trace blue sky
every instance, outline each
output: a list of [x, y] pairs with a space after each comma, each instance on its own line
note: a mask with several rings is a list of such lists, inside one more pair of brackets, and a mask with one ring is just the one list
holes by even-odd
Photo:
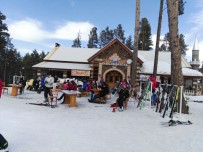
[[[40, 52], [44, 49], [45, 53], [50, 51], [56, 42], [61, 44], [62, 46], [71, 47], [73, 40], [77, 37], [77, 33], [80, 32], [82, 41], [82, 46], [85, 47], [87, 42], [90, 29], [95, 26], [98, 28], [98, 34], [108, 26], [112, 29], [116, 28], [118, 24], [122, 24], [123, 28], [125, 31], [125, 36], [134, 35], [135, 13], [135, 6], [136, 0], [69, 0], [0, 0], [1, 5], [0, 10], [7, 18], [5, 22], [7, 25], [12, 38], [12, 42], [18, 50], [23, 55], [27, 52], [31, 52], [35, 49]], [[185, 34], [185, 40], [188, 45], [189, 50], [186, 57], [190, 62], [191, 58], [191, 52], [196, 36], [198, 38], [200, 53], [200, 60], [203, 61], [203, 0], [187, 0], [185, 7], [185, 14], [179, 17], [179, 33]], [[159, 11], [160, 0], [141, 0], [141, 18], [146, 17], [149, 21], [152, 31], [152, 38], [155, 45], [155, 42]], [[161, 36], [165, 35], [168, 31], [168, 26], [167, 9], [164, 9]], [[164, 8], [166, 8], [165, 4]]]

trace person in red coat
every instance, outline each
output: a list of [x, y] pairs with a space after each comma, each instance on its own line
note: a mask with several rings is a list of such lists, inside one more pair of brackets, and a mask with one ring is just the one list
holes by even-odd
[[157, 82], [155, 77], [151, 76], [150, 75], [150, 79], [152, 83], [152, 92], [154, 92], [156, 90], [157, 86]]
[[2, 91], [3, 83], [0, 77], [0, 99], [1, 97]]

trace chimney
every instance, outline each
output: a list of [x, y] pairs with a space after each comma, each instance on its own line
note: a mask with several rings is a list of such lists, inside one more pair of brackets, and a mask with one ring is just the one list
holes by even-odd
[[60, 47], [60, 44], [59, 43], [55, 43], [55, 47]]

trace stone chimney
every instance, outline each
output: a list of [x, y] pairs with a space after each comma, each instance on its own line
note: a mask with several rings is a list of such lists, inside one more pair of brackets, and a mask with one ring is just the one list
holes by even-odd
[[55, 43], [55, 47], [60, 47], [60, 44], [59, 43]]

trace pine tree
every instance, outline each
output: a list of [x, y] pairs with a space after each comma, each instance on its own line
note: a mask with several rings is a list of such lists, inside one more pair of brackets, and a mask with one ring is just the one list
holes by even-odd
[[126, 41], [125, 45], [131, 50], [135, 49], [134, 48], [132, 38], [131, 34], [126, 40]]
[[[9, 60], [10, 54], [9, 49], [10, 51], [13, 46], [11, 42], [10, 35], [8, 32], [8, 30], [7, 26], [4, 22], [5, 19], [6, 21], [6, 16], [0, 12], [0, 76], [3, 80], [4, 81], [7, 83], [8, 77], [7, 78], [8, 72], [8, 68], [9, 62], [10, 62], [14, 59]], [[16, 65], [10, 64], [11, 65], [13, 66], [11, 68]]]
[[88, 43], [87, 46], [89, 48], [97, 48], [98, 46], [98, 41], [97, 28], [95, 27], [93, 27], [90, 32], [89, 37]]
[[124, 35], [126, 35], [124, 33], [125, 31], [123, 29], [121, 24], [119, 24], [115, 30], [114, 28], [114, 36], [119, 39], [122, 43], [125, 43], [125, 39], [126, 39]]
[[138, 49], [143, 50], [149, 50], [153, 48], [151, 47], [153, 44], [151, 38], [151, 27], [147, 19], [148, 18], [142, 18], [140, 26], [139, 40], [138, 45]]
[[184, 4], [187, 3], [183, 1], [185, 0], [179, 0], [178, 9], [179, 15], [183, 15], [184, 13]]
[[76, 39], [73, 40], [73, 44], [72, 47], [81, 48], [81, 39], [80, 32], [79, 32]]
[[189, 49], [187, 48], [188, 46], [185, 42], [184, 37], [186, 37], [182, 34], [180, 34], [179, 37], [179, 42], [180, 46], [179, 47], [181, 54], [186, 55], [186, 51]]
[[[182, 34], [181, 34], [178, 36], [179, 40], [179, 49], [182, 55], [186, 55], [186, 51], [189, 49], [187, 48], [188, 46], [185, 42], [184, 37], [186, 37]], [[166, 34], [165, 35], [163, 42], [164, 40], [164, 44], [161, 45], [160, 51], [171, 51], [171, 48], [170, 44], [171, 46], [170, 38], [170, 34], [168, 33]]]
[[6, 18], [6, 17], [5, 15], [1, 13], [1, 10], [0, 13], [0, 56], [2, 60], [4, 56], [3, 54], [5, 53], [5, 49], [7, 45], [8, 39], [9, 41], [9, 36], [10, 36], [7, 31], [8, 31], [7, 25], [4, 23], [2, 22], [7, 19]]
[[106, 29], [101, 31], [99, 39], [99, 45], [101, 49], [103, 47], [111, 41], [113, 40], [114, 36], [113, 30], [109, 29], [108, 25], [106, 28]]

